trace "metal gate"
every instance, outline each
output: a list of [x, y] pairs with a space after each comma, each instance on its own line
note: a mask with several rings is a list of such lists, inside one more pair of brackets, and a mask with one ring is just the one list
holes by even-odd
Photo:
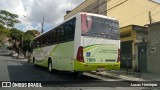
[[147, 72], [147, 43], [139, 43], [138, 46], [138, 71], [143, 72]]
[[121, 42], [121, 57], [120, 55], [121, 59], [121, 68], [127, 68], [131, 69], [132, 67], [132, 42], [134, 41], [127, 41], [125, 42]]

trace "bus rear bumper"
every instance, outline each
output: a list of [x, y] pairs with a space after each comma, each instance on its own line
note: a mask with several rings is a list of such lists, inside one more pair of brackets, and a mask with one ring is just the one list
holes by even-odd
[[87, 63], [89, 64], [81, 62], [80, 62], [76, 60], [74, 60], [74, 71], [99, 71], [112, 70], [119, 70], [120, 68], [120, 62], [110, 63]]

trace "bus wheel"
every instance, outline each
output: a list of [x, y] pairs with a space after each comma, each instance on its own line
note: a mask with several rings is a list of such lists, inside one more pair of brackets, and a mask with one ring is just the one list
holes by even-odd
[[48, 62], [48, 71], [51, 72], [52, 72], [52, 61], [50, 59]]

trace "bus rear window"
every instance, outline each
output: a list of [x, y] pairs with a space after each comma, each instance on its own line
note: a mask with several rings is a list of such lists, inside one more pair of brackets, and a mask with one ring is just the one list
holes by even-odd
[[84, 14], [82, 14], [81, 17], [82, 17], [81, 20], [81, 24], [82, 36], [85, 36], [98, 37], [112, 39], [119, 40], [120, 36], [119, 28], [119, 24], [118, 21], [104, 18], [99, 17], [91, 16]]

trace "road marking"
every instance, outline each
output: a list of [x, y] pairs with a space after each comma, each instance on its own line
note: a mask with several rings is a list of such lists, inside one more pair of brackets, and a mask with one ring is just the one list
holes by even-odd
[[100, 76], [89, 73], [85, 72], [82, 74], [84, 75], [95, 78], [105, 81], [122, 81], [122, 79], [113, 79], [107, 78], [104, 76]]
[[[132, 81], [146, 81], [148, 80], [144, 80], [144, 79], [131, 76], [121, 75], [115, 74], [104, 72], [91, 72], [89, 73], [85, 72], [84, 75], [88, 75], [88, 76], [96, 78], [101, 80], [108, 81], [125, 81], [123, 80]], [[111, 78], [115, 78], [116, 79], [111, 79]], [[109, 79], [109, 77], [110, 77], [110, 78]]]

